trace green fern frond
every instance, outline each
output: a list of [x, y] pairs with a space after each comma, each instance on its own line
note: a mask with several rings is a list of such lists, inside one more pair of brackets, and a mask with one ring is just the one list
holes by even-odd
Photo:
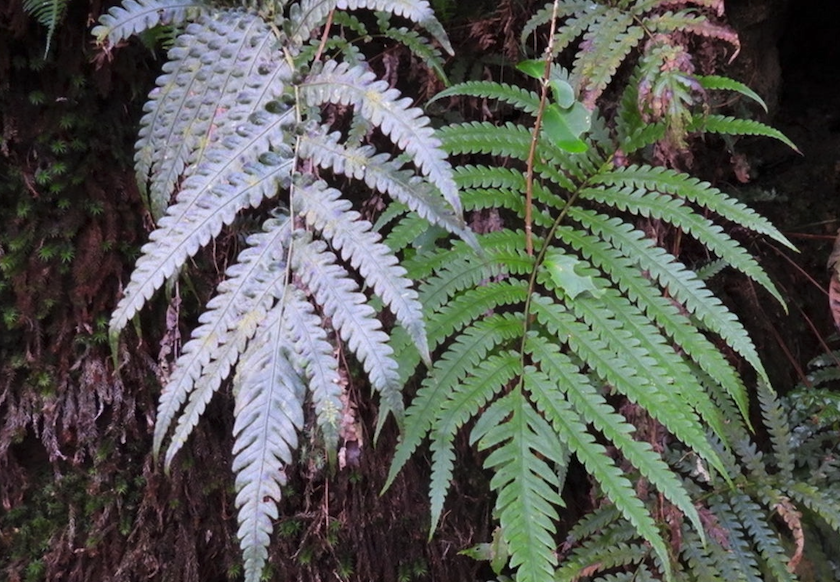
[[698, 582], [725, 582], [729, 580], [737, 580], [737, 577], [726, 577], [718, 569], [712, 555], [714, 547], [717, 551], [723, 551], [712, 536], [708, 536], [712, 541], [704, 546], [695, 532], [684, 526], [681, 532], [683, 539], [680, 549], [681, 555], [689, 570]]
[[493, 348], [510, 340], [521, 334], [522, 326], [520, 318], [512, 315], [494, 315], [469, 327], [436, 362], [406, 412], [406, 427], [402, 439], [396, 449], [387, 481], [383, 488], [387, 488], [435, 424], [435, 420], [441, 408], [464, 377], [480, 362], [484, 360]]
[[211, 9], [206, 3], [200, 0], [126, 0], [119, 6], [115, 6], [99, 18], [99, 25], [92, 30], [92, 34], [99, 45], [104, 45], [106, 41], [110, 47], [114, 47], [121, 41], [160, 25], [176, 25], [196, 18], [200, 15], [208, 13]]
[[[599, 268], [612, 277], [618, 287], [648, 315], [707, 375], [726, 390], [746, 417], [748, 409], [746, 389], [736, 371], [720, 352], [677, 307], [671, 298], [667, 297], [658, 289], [639, 270], [631, 259], [619, 253], [604, 241], [573, 228], [561, 227], [556, 232], [558, 238], [580, 251]], [[697, 378], [687, 379], [681, 374], [681, 380], [677, 383], [696, 384]], [[714, 428], [720, 434], [719, 426]]]
[[435, 95], [431, 102], [444, 98], [455, 96], [470, 96], [488, 98], [507, 103], [526, 113], [534, 114], [538, 111], [540, 100], [537, 94], [520, 87], [507, 84], [484, 81], [470, 81], [447, 88]]
[[589, 364], [600, 377], [633, 402], [637, 403], [679, 438], [722, 472], [726, 472], [718, 456], [708, 443], [703, 427], [693, 411], [686, 409], [680, 398], [676, 403], [668, 394], [674, 390], [667, 385], [668, 379], [650, 372], [651, 359], [624, 330], [614, 324], [606, 312], [598, 314], [591, 310], [589, 314], [591, 328], [577, 320], [563, 307], [543, 297], [535, 296], [532, 300], [534, 313], [542, 324], [546, 325], [552, 335], [565, 339], [578, 356]]
[[772, 441], [776, 464], [784, 477], [788, 479], [792, 479], [794, 467], [794, 456], [791, 447], [792, 434], [783, 410], [772, 388], [763, 382], [759, 382], [757, 392], [762, 414], [762, 418]]
[[838, 502], [836, 491], [824, 490], [803, 482], [799, 482], [791, 485], [786, 489], [793, 499], [799, 502], [828, 524], [835, 533], [840, 533], [840, 502]]
[[749, 362], [765, 378], [766, 373], [753, 343], [743, 326], [736, 318], [693, 273], [663, 249], [659, 248], [642, 233], [616, 218], [610, 219], [593, 212], [571, 209], [568, 215], [590, 229], [593, 233], [606, 239], [626, 256], [637, 262], [640, 268], [650, 273], [652, 277], [712, 332], [716, 333]]
[[445, 63], [440, 51], [425, 38], [415, 31], [410, 30], [404, 27], [396, 28], [392, 26], [383, 26], [382, 31], [384, 36], [393, 40], [401, 44], [409, 49], [413, 55], [419, 58], [423, 64], [433, 71], [439, 80], [445, 85], [450, 85], [444, 69]]
[[519, 159], [526, 159], [531, 141], [531, 133], [528, 128], [510, 123], [500, 126], [496, 126], [488, 122], [469, 122], [458, 126], [449, 126], [441, 128], [439, 136], [445, 149], [452, 155], [476, 153], [482, 153]]
[[790, 249], [796, 250], [792, 243], [767, 220], [745, 205], [707, 183], [685, 174], [665, 168], [648, 166], [631, 166], [627, 168], [619, 168], [599, 174], [593, 178], [593, 183], [605, 185], [630, 186], [679, 196], [710, 210], [748, 229], [770, 237]]
[[631, 14], [614, 11], [605, 13], [591, 24], [588, 31], [584, 34], [583, 41], [585, 48], [578, 52], [572, 71], [572, 76], [579, 85], [584, 103], [591, 109], [616, 72], [619, 66], [643, 38], [645, 33], [642, 27], [634, 26], [634, 20]]
[[[484, 461], [485, 468], [495, 471], [490, 487], [497, 492], [495, 510], [499, 517], [502, 533], [510, 551], [510, 566], [517, 569], [517, 579], [526, 582], [537, 582], [553, 576], [557, 561], [554, 551], [555, 522], [558, 518], [556, 507], [564, 505], [559, 493], [560, 483], [554, 466], [564, 466], [566, 462], [565, 448], [542, 416], [533, 408], [521, 388], [517, 387], [505, 397], [496, 401], [479, 419], [470, 435], [471, 442], [477, 442], [480, 450], [494, 449]], [[541, 373], [531, 367], [523, 370], [524, 386], [551, 383]]]
[[726, 559], [729, 563], [728, 567], [722, 571], [732, 569], [736, 575], [733, 579], [741, 579], [747, 582], [762, 582], [763, 578], [759, 570], [755, 555], [750, 548], [750, 544], [745, 535], [742, 523], [734, 513], [730, 505], [723, 499], [718, 496], [710, 498], [710, 508], [713, 512], [727, 540]]
[[556, 382], [551, 381], [545, 373], [527, 369], [524, 378], [525, 387], [532, 395], [541, 411], [553, 425], [555, 433], [563, 442], [580, 460], [608, 497], [652, 547], [662, 561], [666, 578], [670, 578], [670, 562], [665, 544], [656, 528], [655, 523], [649, 512], [637, 495], [632, 485], [623, 472], [608, 455], [605, 449], [586, 428], [580, 418], [560, 392]]
[[[528, 159], [532, 138], [531, 131], [526, 127], [510, 123], [500, 126], [495, 126], [488, 122], [469, 122], [463, 124], [443, 127], [438, 133], [445, 150], [453, 155], [482, 153], [497, 156], [502, 156], [524, 161]], [[565, 152], [542, 137], [539, 141], [540, 151], [545, 160], [534, 165], [540, 175], [569, 191], [576, 190], [574, 179], [584, 178], [587, 172], [580, 167], [588, 159], [584, 156]]]
[[651, 448], [648, 443], [640, 442], [631, 437], [635, 429], [607, 403], [603, 396], [599, 394], [588, 378], [584, 376], [568, 357], [561, 353], [555, 344], [547, 342], [544, 338], [531, 337], [528, 343], [529, 352], [542, 369], [558, 386], [561, 391], [586, 423], [590, 423], [618, 448], [631, 464], [690, 519], [703, 539], [703, 528], [697, 511], [683, 486], [673, 472]]
[[233, 470], [236, 475], [236, 506], [239, 511], [239, 529], [237, 533], [243, 553], [245, 582], [256, 582], [260, 579], [267, 557], [267, 550], [274, 520], [278, 517], [277, 503], [281, 497], [281, 487], [286, 482], [284, 467], [292, 463], [292, 451], [297, 448], [297, 433], [303, 426], [303, 404], [305, 386], [289, 361], [287, 351], [284, 347], [283, 308], [282, 302], [260, 323], [262, 341], [252, 343], [243, 357], [234, 380], [235, 415], [233, 456]]
[[767, 512], [745, 494], [737, 494], [732, 496], [730, 502], [735, 513], [756, 545], [758, 551], [763, 559], [763, 564], [772, 574], [774, 578], [780, 582], [792, 582], [796, 579], [787, 569], [788, 557], [782, 549], [777, 533], [772, 529], [766, 518]]
[[49, 50], [56, 31], [63, 18], [70, 0], [24, 0], [22, 6], [25, 12], [41, 24], [47, 28], [46, 46], [44, 53], [44, 59], [49, 54]]
[[758, 94], [745, 84], [730, 78], [724, 76], [714, 75], [700, 75], [695, 77], [698, 82], [705, 90], [722, 90], [733, 91], [745, 96], [759, 104], [765, 112], [768, 112], [768, 108], [764, 100]]
[[458, 430], [468, 421], [502, 389], [520, 375], [520, 362], [518, 354], [509, 351], [487, 358], [475, 375], [470, 376], [456, 385], [440, 408], [430, 431], [432, 459], [432, 469], [430, 481], [431, 523], [430, 534], [435, 531], [443, 511], [445, 497], [451, 483], [455, 457], [454, 448], [454, 438]]
[[[647, 558], [650, 550], [642, 544], [630, 544], [612, 541], [608, 546], [603, 538], [600, 538], [576, 551], [563, 565], [558, 571], [554, 579], [560, 582], [575, 582], [581, 578], [582, 571], [591, 575], [599, 572], [619, 567], [638, 566]], [[609, 577], [598, 579], [612, 582], [622, 580], [621, 575], [614, 575]], [[641, 580], [638, 576], [629, 573], [627, 580]]]
[[765, 272], [745, 249], [726, 234], [721, 226], [700, 215], [690, 208], [679, 198], [641, 190], [630, 187], [618, 189], [587, 188], [580, 192], [582, 198], [608, 204], [622, 210], [626, 210], [634, 214], [663, 220], [695, 238], [734, 268], [739, 270], [760, 284], [784, 305], [783, 298]]
[[696, 116], [688, 127], [689, 131], [721, 134], [726, 135], [748, 135], [769, 137], [780, 141], [798, 153], [801, 153], [794, 143], [780, 131], [758, 121], [711, 114], [704, 116]]
[[645, 20], [645, 26], [653, 33], [669, 34], [678, 31], [687, 31], [708, 23], [708, 19], [702, 15], [693, 10], [684, 10], [676, 12], [670, 11], [659, 14], [651, 14]]

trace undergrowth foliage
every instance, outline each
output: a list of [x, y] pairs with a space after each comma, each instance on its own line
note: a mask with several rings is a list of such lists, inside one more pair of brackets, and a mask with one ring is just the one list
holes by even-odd
[[[389, 485], [423, 442], [430, 444], [432, 533], [441, 519], [455, 467], [455, 435], [467, 428], [490, 474], [499, 528], [484, 557], [522, 582], [584, 579], [789, 580], [805, 558], [805, 531], [840, 528], [838, 505], [822, 481], [803, 481], [795, 469], [790, 431], [752, 340], [706, 279], [679, 256], [684, 240], [753, 281], [781, 302], [782, 297], [754, 257], [730, 233], [733, 226], [792, 246], [766, 219], [708, 183], [674, 168], [692, 134], [764, 135], [792, 145], [780, 132], [754, 121], [709, 112], [707, 93], [728, 89], [763, 104], [749, 88], [729, 78], [696, 74], [687, 38], [713, 38], [738, 48], [736, 35], [715, 21], [724, 7], [719, 0], [554, 0], [528, 22], [521, 39], [547, 45], [542, 58], [518, 65], [539, 87], [472, 80], [444, 91], [436, 99], [464, 96], [495, 100], [517, 111], [505, 125], [468, 121], [433, 131], [425, 115], [371, 72], [358, 46], [333, 31], [334, 24], [365, 39], [369, 23], [353, 11], [370, 8], [385, 36], [401, 41], [443, 78], [439, 49], [400, 21], [419, 25], [444, 50], [452, 50], [426, 0], [320, 0], [248, 2], [241, 8], [221, 8], [193, 0], [128, 0], [102, 17], [94, 33], [106, 51], [128, 37], [165, 24], [179, 31], [142, 121], [134, 164], [156, 224], [111, 319], [113, 341], [149, 300], [245, 210], [256, 207], [272, 214], [230, 267], [175, 363], [160, 399], [153, 446], [168, 468], [217, 390], [231, 375], [235, 402], [233, 465], [246, 581], [260, 579], [282, 489], [310, 404], [328, 455], [334, 455], [342, 430], [341, 348], [354, 355], [380, 399], [379, 426], [393, 412], [403, 430], [388, 480]], [[592, 478], [597, 503], [562, 546], [557, 541], [566, 472], [574, 455]], [[395, 200], [381, 219], [385, 241], [328, 177], [355, 179]], [[749, 437], [749, 391], [734, 358], [750, 366], [774, 450], [766, 459]], [[494, 215], [501, 227], [476, 236], [464, 225], [462, 209]], [[416, 374], [421, 386], [404, 412], [402, 388]], [[397, 157], [370, 144], [370, 135], [389, 137]], [[610, 86], [618, 99], [601, 113], [596, 107]], [[379, 309], [388, 309], [397, 325], [388, 330], [378, 319]], [[446, 155], [471, 161], [452, 169]]]
[[[421, 304], [397, 258], [339, 190], [318, 177], [320, 173], [353, 178], [405, 205], [429, 222], [468, 240], [452, 170], [424, 114], [369, 70], [359, 49], [338, 36], [320, 33], [333, 19], [357, 29], [363, 25], [351, 12], [359, 8], [378, 11], [380, 25], [387, 28], [391, 16], [420, 25], [449, 51], [447, 37], [425, 0], [307, 0], [223, 8], [188, 0], [128, 0], [102, 17], [94, 35], [107, 51], [126, 38], [160, 25], [182, 27], [144, 110], [135, 158], [138, 181], [147, 193], [156, 224], [110, 321], [113, 340], [161, 287], [176, 277], [194, 255], [248, 208], [270, 208], [272, 213], [226, 273], [179, 356], [161, 394], [154, 437], [156, 456], [172, 433], [164, 456], [167, 469], [195, 426], [212, 396], [232, 374], [235, 405], [233, 467], [246, 581], [260, 579], [287, 467], [291, 462], [310, 401], [327, 451], [333, 458], [339, 441], [343, 408], [338, 342], [356, 357], [381, 400], [381, 421], [390, 412], [402, 416], [401, 375], [371, 297], [360, 289], [357, 279], [389, 309], [424, 361], [430, 359]], [[418, 32], [394, 25], [393, 30], [432, 61], [439, 54]], [[413, 164], [364, 143], [374, 129], [389, 139]], [[325, 112], [350, 111], [347, 135], [334, 131]]]
[[[679, 39], [690, 32], [738, 43], [733, 33], [709, 21], [699, 7], [722, 9], [722, 2], [655, 1], [581, 2], [558, 0], [542, 9], [526, 27], [523, 40], [544, 24], [550, 27], [544, 60], [521, 63], [520, 70], [542, 82], [536, 93], [523, 86], [475, 80], [444, 90], [437, 99], [465, 96], [498, 101], [518, 111], [509, 117], [531, 121], [498, 125], [468, 121], [443, 128], [439, 134], [449, 154], [477, 161], [454, 170], [465, 210], [492, 213], [504, 227], [480, 236], [483, 255], [462, 244], [430, 245], [419, 218], [408, 213], [394, 222], [387, 243], [413, 256], [405, 263], [411, 277], [423, 281], [419, 294], [427, 315], [429, 348], [440, 353], [411, 403], [390, 474], [392, 480], [416, 450], [428, 439], [432, 458], [430, 493], [433, 531], [441, 519], [455, 464], [455, 435], [469, 427], [469, 441], [485, 452], [484, 467], [491, 472], [499, 530], [493, 541], [471, 553], [488, 559], [499, 574], [506, 564], [520, 581], [575, 580], [603, 575], [602, 580], [793, 580], [804, 542], [801, 506], [816, 512], [824, 525], [837, 529], [835, 498], [791, 475], [787, 429], [753, 342], [704, 277], [682, 261], [673, 240], [690, 240], [722, 264], [748, 277], [781, 302], [781, 295], [755, 259], [729, 232], [733, 225], [792, 246], [766, 219], [705, 181], [653, 162], [667, 163], [692, 134], [765, 135], [792, 145], [782, 134], [758, 122], [721, 116], [706, 110], [707, 91], [730, 90], [764, 103], [744, 85], [723, 77], [695, 75], [689, 51]], [[601, 505], [574, 529], [564, 552], [558, 552], [557, 531], [566, 472], [573, 454], [592, 477]], [[770, 470], [748, 435], [748, 390], [737, 366], [726, 354], [735, 354], [752, 368], [780, 472]], [[620, 67], [632, 57], [636, 65], [613, 114], [607, 119], [592, 107]], [[398, 331], [392, 339], [401, 374], [407, 378], [422, 360], [408, 336]], [[555, 58], [582, 34], [569, 71], [561, 68]]]

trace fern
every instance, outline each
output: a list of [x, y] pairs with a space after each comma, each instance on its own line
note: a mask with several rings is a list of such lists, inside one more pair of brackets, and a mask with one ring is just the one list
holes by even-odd
[[[387, 308], [421, 360], [431, 361], [422, 306], [411, 280], [394, 253], [337, 189], [316, 177], [319, 165], [389, 195], [439, 228], [476, 244], [463, 223], [453, 172], [425, 115], [367, 69], [362, 54], [332, 36], [322, 47], [352, 59], [346, 64], [314, 49], [309, 40], [335, 10], [368, 8], [402, 17], [425, 27], [445, 50], [452, 48], [425, 0], [282, 2], [259, 12], [168, 0], [128, 0], [102, 17], [93, 34], [106, 51], [127, 37], [162, 24], [188, 23], [178, 37], [144, 110], [135, 158], [138, 180], [148, 193], [155, 226], [110, 321], [113, 340], [164, 284], [177, 276], [190, 259], [249, 208], [274, 208], [261, 233], [252, 234], [221, 282], [178, 359], [161, 395], [154, 439], [155, 456], [172, 433], [164, 458], [167, 469], [194, 429], [214, 393], [233, 375], [236, 497], [246, 581], [259, 580], [267, 559], [267, 550], [285, 478], [310, 401], [328, 455], [333, 461], [339, 444], [343, 386], [333, 335], [355, 356], [381, 400], [380, 426], [390, 412], [402, 419], [402, 380], [389, 338], [374, 306]], [[323, 121], [322, 110], [332, 104], [350, 107], [354, 118], [392, 138], [396, 149], [412, 159], [410, 165], [357, 139], [346, 142]], [[434, 61], [437, 54], [413, 30], [388, 29]], [[375, 302], [358, 288], [356, 277], [375, 295]], [[340, 22], [359, 22], [348, 14]]]
[[[541, 27], [557, 19], [560, 24], [549, 43], [556, 56], [578, 38], [582, 38], [571, 72], [571, 78], [582, 101], [591, 109], [611, 82], [619, 67], [646, 38], [651, 39], [643, 49], [644, 55], [649, 57], [670, 41], [671, 35], [678, 32], [715, 37], [735, 43], [738, 38], [725, 28], [715, 24], [703, 14], [695, 10], [684, 10], [676, 13], [662, 10], [670, 5], [688, 3], [659, 0], [640, 0], [628, 2], [587, 2], [576, 0], [559, 0], [546, 6], [532, 17], [522, 30], [523, 43]], [[650, 71], [645, 84], [655, 85], [667, 76], [669, 67], [656, 72]]]
[[[676, 579], [720, 582], [729, 580], [780, 581], [797, 580], [800, 564], [806, 555], [819, 556], [818, 546], [812, 547], [827, 532], [833, 530], [834, 537], [840, 526], [835, 484], [828, 488], [817, 486], [819, 478], [811, 469], [800, 470], [791, 465], [791, 455], [801, 456], [805, 449], [794, 445], [796, 441], [788, 419], [772, 389], [759, 383], [758, 391], [762, 406], [762, 418], [772, 437], [771, 455], [764, 456], [758, 450], [740, 422], [727, 425], [728, 441], [733, 442], [741, 458], [725, 453], [720, 456], [736, 488], [726, 485], [718, 474], [698, 470], [696, 462], [679, 450], [672, 450], [668, 460], [683, 474], [684, 482], [696, 501], [707, 534], [706, 545], [701, 544], [697, 534], [682, 523], [676, 549], [680, 556], [676, 566]], [[636, 572], [639, 558], [615, 549], [616, 544], [626, 547], [635, 543], [637, 534], [617, 512], [601, 508], [573, 527], [569, 542], [573, 547], [565, 564], [558, 572], [558, 580], [593, 579], [593, 574], [609, 568], [626, 572]], [[823, 553], [822, 563], [812, 562], [807, 567], [829, 572], [831, 568]]]
[[52, 41], [59, 25], [64, 18], [69, 0], [23, 0], [23, 8], [25, 12], [35, 19], [38, 23], [47, 28], [46, 44], [44, 52], [44, 59], [48, 55], [50, 50]]
[[[486, 453], [483, 466], [491, 472], [501, 536], [517, 580], [569, 579], [692, 579], [692, 566], [717, 581], [725, 571], [750, 578], [765, 569], [782, 579], [786, 554], [771, 516], [787, 494], [778, 483], [755, 484], [747, 498], [725, 497], [732, 484], [762, 474], [762, 458], [747, 446], [748, 395], [744, 382], [718, 345], [741, 356], [760, 378], [767, 378], [755, 347], [743, 326], [702, 278], [638, 227], [649, 220], [690, 236], [729, 267], [749, 277], [780, 301], [781, 295], [753, 257], [724, 230], [730, 223], [791, 245], [766, 219], [707, 183], [679, 171], [618, 159], [613, 153], [646, 121], [638, 91], [630, 96], [618, 132], [594, 113], [584, 152], [555, 139], [551, 131], [534, 128], [550, 106], [566, 122], [573, 122], [576, 108], [549, 86], [564, 75], [548, 70], [541, 96], [514, 85], [472, 81], [444, 90], [438, 98], [462, 95], [494, 99], [537, 119], [530, 125], [467, 122], [442, 128], [439, 135], [450, 155], [503, 158], [503, 162], [456, 167], [455, 175], [466, 210], [494, 209], [508, 227], [479, 237], [483, 256], [460, 244], [450, 249], [415, 247], [407, 270], [423, 281], [418, 294], [427, 314], [430, 349], [441, 351], [406, 412], [405, 433], [396, 450], [388, 484], [428, 437], [432, 456], [430, 493], [433, 529], [443, 514], [455, 464], [454, 437], [472, 422], [471, 441]], [[646, 19], [682, 32], [696, 25], [700, 15], [682, 18], [659, 11], [663, 2], [578, 3], [557, 1], [534, 17], [545, 23], [553, 17], [584, 20], [589, 7], [594, 15], [580, 31], [586, 45], [572, 69], [580, 100], [596, 100], [641, 37], [637, 23]], [[593, 540], [568, 563], [557, 560], [555, 537], [565, 470], [570, 455], [576, 456], [615, 511], [579, 536]], [[681, 462], [652, 448], [626, 411], [641, 410], [649, 425], [660, 427], [678, 439], [683, 457], [695, 460], [693, 474], [683, 475]], [[401, 369], [418, 367], [421, 358], [410, 341], [395, 336], [393, 344]], [[698, 97], [687, 75], [680, 132], [688, 132]], [[679, 554], [682, 538], [717, 548]], [[397, 249], [412, 245], [414, 239], [401, 233], [391, 241]], [[561, 26], [554, 41], [565, 43], [570, 32]], [[698, 502], [706, 489], [719, 494], [712, 501]], [[723, 537], [738, 551], [724, 556]], [[768, 403], [765, 408], [777, 422], [781, 413]], [[671, 529], [662, 530], [665, 510]], [[664, 128], [648, 144], [666, 136]]]

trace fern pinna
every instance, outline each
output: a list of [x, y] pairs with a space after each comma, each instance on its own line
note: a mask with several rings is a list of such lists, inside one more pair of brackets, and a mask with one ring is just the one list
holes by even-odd
[[[572, 580], [588, 572], [559, 562], [556, 537], [565, 475], [572, 454], [583, 464], [624, 529], [623, 538], [605, 538], [598, 547], [603, 570], [633, 562], [639, 577], [675, 579], [682, 567], [674, 552], [688, 535], [663, 531], [666, 515], [686, 523], [701, 548], [711, 531], [697, 493], [659, 451], [660, 439], [647, 440], [628, 415], [642, 413], [686, 446], [698, 469], [731, 485], [730, 424], [744, 422], [749, 407], [744, 381], [724, 351], [740, 355], [763, 383], [768, 378], [747, 331], [698, 274], [643, 229], [660, 224], [691, 239], [781, 300], [779, 293], [755, 259], [723, 227], [734, 224], [791, 245], [767, 220], [716, 188], [685, 173], [628, 160], [627, 152], [644, 153], [666, 136], [667, 125], [645, 120], [637, 86], [631, 84], [610, 123], [578, 101], [587, 90], [550, 60], [520, 65], [522, 72], [542, 78], [542, 94], [495, 82], [470, 82], [445, 90], [438, 98], [466, 95], [503, 101], [534, 121], [529, 125], [467, 122], [443, 128], [439, 134], [448, 153], [491, 162], [455, 168], [465, 210], [493, 212], [506, 227], [479, 237], [484, 254], [476, 254], [464, 243], [430, 249], [417, 217], [407, 215], [393, 226], [387, 242], [396, 249], [411, 248], [414, 256], [405, 264], [413, 278], [423, 280], [419, 295], [427, 313], [429, 348], [441, 352], [407, 410], [404, 437], [398, 446], [389, 479], [393, 479], [417, 448], [428, 438], [432, 457], [430, 493], [433, 530], [441, 518], [455, 463], [455, 436], [468, 424], [470, 441], [486, 453], [483, 466], [491, 471], [501, 538], [517, 580], [532, 582], [552, 579], [572, 568]], [[408, 377], [422, 358], [404, 333], [392, 337], [401, 372]], [[755, 133], [787, 139], [763, 124], [721, 121], [721, 133]], [[682, 131], [697, 130], [709, 118], [692, 96]], [[710, 86], [748, 92], [736, 82], [715, 77]], [[551, 8], [582, 3], [555, 2]]]
[[[160, 398], [154, 437], [155, 455], [172, 432], [164, 458], [167, 468], [192, 431], [213, 394], [232, 373], [235, 399], [234, 462], [240, 529], [246, 580], [258, 580], [264, 567], [286, 466], [291, 462], [309, 398], [328, 452], [333, 455], [339, 439], [343, 389], [333, 333], [355, 355], [382, 401], [381, 414], [403, 412], [398, 365], [370, 297], [360, 290], [357, 278], [389, 309], [423, 360], [430, 360], [421, 303], [397, 258], [339, 190], [318, 177], [318, 171], [360, 180], [449, 232], [468, 239], [452, 170], [424, 114], [371, 72], [358, 48], [337, 37], [315, 33], [333, 20], [358, 27], [363, 25], [350, 11], [363, 8], [380, 11], [379, 24], [387, 26], [389, 14], [420, 25], [449, 51], [447, 38], [425, 0], [311, 0], [265, 3], [260, 10], [220, 8], [192, 0], [128, 0], [102, 17], [94, 34], [106, 50], [132, 35], [162, 24], [183, 27], [146, 105], [135, 156], [138, 181], [146, 191], [157, 226], [144, 248], [110, 323], [114, 339], [150, 298], [198, 252], [248, 208], [274, 207], [261, 232], [252, 235], [222, 281], [177, 360]], [[407, 163], [364, 143], [363, 137], [376, 128], [414, 163]], [[330, 106], [352, 111], [349, 138], [332, 131], [323, 113]], [[436, 59], [437, 51], [414, 30], [393, 28], [429, 59]]]

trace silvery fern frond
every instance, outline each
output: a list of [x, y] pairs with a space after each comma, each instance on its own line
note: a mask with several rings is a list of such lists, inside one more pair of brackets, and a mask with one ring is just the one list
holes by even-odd
[[[162, 24], [184, 24], [144, 109], [134, 166], [157, 224], [140, 256], [110, 323], [113, 341], [164, 284], [179, 275], [193, 257], [250, 208], [274, 214], [229, 267], [178, 359], [161, 396], [154, 438], [156, 456], [171, 434], [164, 458], [167, 469], [194, 429], [214, 393], [232, 376], [235, 399], [234, 455], [239, 531], [247, 582], [258, 580], [265, 565], [276, 505], [310, 402], [329, 457], [334, 460], [345, 398], [339, 362], [355, 356], [381, 400], [380, 426], [391, 412], [401, 421], [403, 381], [389, 341], [390, 332], [379, 319], [377, 309], [388, 308], [423, 360], [430, 361], [423, 310], [413, 283], [391, 249], [337, 188], [316, 178], [318, 166], [349, 176], [403, 203], [433, 223], [475, 244], [464, 222], [452, 170], [426, 115], [368, 70], [361, 57], [347, 65], [333, 58], [317, 64], [309, 40], [335, 10], [374, 9], [415, 21], [448, 50], [448, 40], [425, 0], [358, 2], [311, 0], [276, 3], [273, 11], [221, 8], [208, 4], [175, 0], [126, 0], [103, 17], [93, 33], [106, 50], [129, 36]], [[320, 109], [331, 104], [349, 105], [368, 128], [381, 130], [413, 164], [366, 144], [357, 135], [347, 144], [323, 120]], [[376, 297], [376, 302], [359, 288], [357, 280]]]

